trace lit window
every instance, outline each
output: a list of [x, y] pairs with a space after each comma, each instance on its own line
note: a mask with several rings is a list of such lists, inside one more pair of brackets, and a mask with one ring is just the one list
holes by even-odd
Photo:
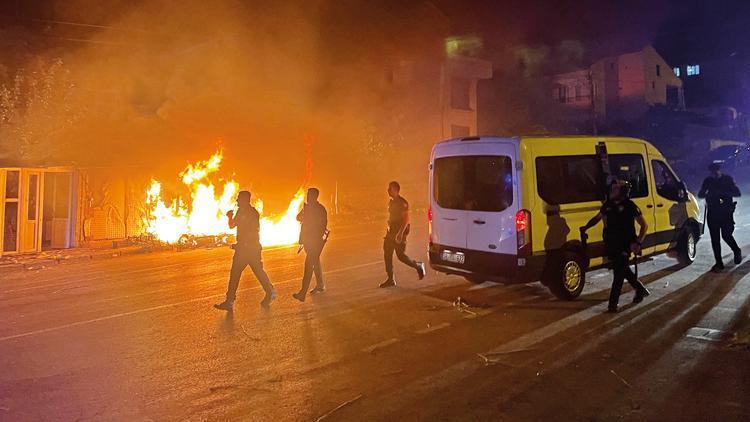
[[686, 72], [687, 76], [692, 76], [699, 75], [700, 73], [700, 66], [698, 65], [688, 65], [686, 68]]
[[680, 77], [680, 68], [678, 67], [674, 67], [673, 70], [676, 76], [679, 77]]

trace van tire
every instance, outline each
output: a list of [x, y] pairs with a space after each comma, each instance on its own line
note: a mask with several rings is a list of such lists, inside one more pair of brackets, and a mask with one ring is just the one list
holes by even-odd
[[697, 240], [696, 230], [690, 225], [688, 225], [678, 240], [677, 251], [677, 258], [680, 264], [686, 266], [691, 264], [695, 261], [697, 254], [696, 244]]
[[586, 261], [582, 255], [573, 251], [563, 251], [552, 263], [546, 274], [544, 283], [555, 296], [563, 300], [573, 300], [580, 295], [585, 285]]

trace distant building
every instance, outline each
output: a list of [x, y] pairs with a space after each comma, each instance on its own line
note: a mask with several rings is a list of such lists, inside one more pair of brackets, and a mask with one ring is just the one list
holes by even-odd
[[557, 102], [563, 105], [563, 111], [567, 111], [570, 118], [582, 120], [587, 119], [601, 121], [610, 121], [638, 116], [652, 106], [659, 105], [668, 105], [678, 109], [684, 108], [683, 82], [666, 62], [650, 44], [639, 51], [605, 58], [595, 62], [587, 69], [555, 75], [552, 95]]
[[490, 62], [470, 57], [455, 57], [447, 59], [444, 68], [445, 77], [441, 88], [443, 100], [441, 106], [442, 131], [439, 138], [457, 137], [477, 135], [477, 91], [478, 81], [482, 79], [488, 79], [492, 77], [492, 66]]
[[687, 108], [711, 108], [716, 107], [723, 108], [730, 107], [744, 114], [750, 113], [750, 59], [737, 55], [718, 59], [684, 63], [674, 67], [674, 71], [680, 74], [685, 86], [685, 104]]

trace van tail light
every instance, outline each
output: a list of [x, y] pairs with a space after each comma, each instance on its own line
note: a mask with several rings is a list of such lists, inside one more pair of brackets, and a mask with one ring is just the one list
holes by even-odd
[[433, 218], [433, 214], [431, 206], [429, 206], [427, 214], [428, 218], [428, 235], [429, 245], [431, 246], [433, 243], [432, 224]]
[[531, 224], [531, 216], [530, 211], [523, 209], [517, 212], [515, 220], [517, 238], [518, 256], [530, 256], [532, 251]]

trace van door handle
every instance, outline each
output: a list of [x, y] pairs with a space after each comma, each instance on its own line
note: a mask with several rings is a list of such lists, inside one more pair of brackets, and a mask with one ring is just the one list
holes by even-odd
[[657, 204], [658, 209], [659, 208], [661, 208], [665, 205], [663, 204]]
[[653, 204], [647, 204], [646, 207], [650, 209], [651, 208], [653, 208]]
[[443, 220], [452, 221], [457, 221], [457, 218], [453, 218], [443, 217]]
[[481, 220], [473, 220], [474, 223], [480, 225], [482, 225], [486, 223], [485, 221]]

